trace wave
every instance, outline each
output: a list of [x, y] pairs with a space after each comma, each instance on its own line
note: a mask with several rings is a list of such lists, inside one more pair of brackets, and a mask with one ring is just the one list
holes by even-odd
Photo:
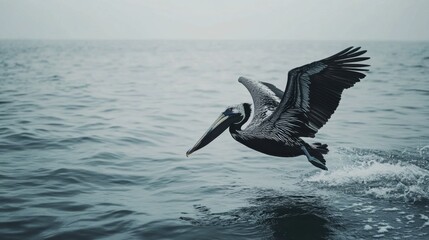
[[[404, 200], [408, 202], [425, 202], [429, 201], [429, 170], [414, 164], [415, 159], [405, 158], [398, 158], [397, 153], [386, 153], [382, 154], [368, 151], [365, 154], [355, 155], [353, 164], [326, 172], [321, 172], [308, 177], [306, 181], [312, 183], [316, 183], [319, 187], [328, 188], [349, 192], [361, 194], [372, 197], [393, 200]], [[423, 147], [419, 152], [420, 156], [423, 157], [422, 152], [427, 148]]]

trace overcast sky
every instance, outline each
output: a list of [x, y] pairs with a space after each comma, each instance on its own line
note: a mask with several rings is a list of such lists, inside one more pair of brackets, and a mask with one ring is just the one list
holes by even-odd
[[130, 0], [0, 0], [0, 38], [17, 39], [27, 38], [46, 39], [281, 39], [316, 40], [429, 40], [429, 0], [315, 0], [311, 1], [303, 0], [294, 1], [276, 0]]

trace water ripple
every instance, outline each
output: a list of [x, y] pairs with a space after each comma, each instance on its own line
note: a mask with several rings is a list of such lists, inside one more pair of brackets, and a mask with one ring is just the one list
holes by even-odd
[[322, 172], [312, 167], [303, 156], [288, 159], [270, 157], [253, 151], [235, 142], [227, 131], [209, 145], [188, 159], [184, 154], [228, 105], [251, 101], [249, 94], [236, 80], [240, 76], [270, 82], [283, 89], [286, 84], [287, 71], [303, 63], [329, 55], [348, 43], [337, 42], [243, 41], [11, 41], [2, 40], [0, 44], [0, 210], [0, 235], [2, 239], [254, 239], [369, 239], [375, 237], [390, 239], [426, 239], [429, 193], [428, 145], [429, 127], [427, 43], [361, 42], [371, 58], [371, 70], [365, 79], [346, 91], [336, 112], [316, 136], [317, 140], [329, 144], [330, 152], [326, 157], [330, 171]]

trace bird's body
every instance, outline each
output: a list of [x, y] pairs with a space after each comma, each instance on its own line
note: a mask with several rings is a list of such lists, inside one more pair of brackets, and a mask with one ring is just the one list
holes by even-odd
[[318, 143], [308, 144], [300, 137], [314, 137], [318, 130], [327, 122], [338, 106], [343, 90], [349, 88], [366, 76], [361, 71], [367, 71], [364, 67], [370, 66], [356, 63], [369, 59], [365, 57], [361, 57], [366, 51], [350, 47], [330, 57], [291, 70], [288, 75], [288, 80], [285, 92], [268, 83], [255, 81], [242, 77], [238, 79], [249, 91], [253, 99], [254, 111], [252, 119], [246, 128], [242, 129], [243, 125], [249, 120], [252, 110], [249, 103], [244, 103], [227, 109], [193, 148], [188, 151], [187, 155], [205, 146], [220, 134], [228, 127], [233, 138], [246, 146], [255, 150], [269, 155], [281, 157], [289, 157], [305, 155], [312, 164], [327, 171], [323, 155], [328, 152], [327, 145]]

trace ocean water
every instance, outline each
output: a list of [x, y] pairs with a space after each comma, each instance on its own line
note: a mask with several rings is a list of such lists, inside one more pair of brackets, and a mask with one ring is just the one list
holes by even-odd
[[[0, 239], [373, 239], [429, 239], [429, 42], [315, 42], [283, 41], [0, 41]], [[304, 156], [292, 158], [277, 158], [258, 153], [234, 141], [227, 131], [212, 143], [187, 158], [185, 153], [227, 106], [252, 101], [246, 89], [237, 80], [239, 76], [270, 82], [284, 90], [289, 69], [332, 55], [350, 45], [361, 46], [368, 51], [371, 66], [366, 78], [344, 93], [339, 108], [330, 120], [310, 142], [317, 141], [329, 144], [330, 151], [326, 158], [329, 171], [322, 171], [312, 166]]]

